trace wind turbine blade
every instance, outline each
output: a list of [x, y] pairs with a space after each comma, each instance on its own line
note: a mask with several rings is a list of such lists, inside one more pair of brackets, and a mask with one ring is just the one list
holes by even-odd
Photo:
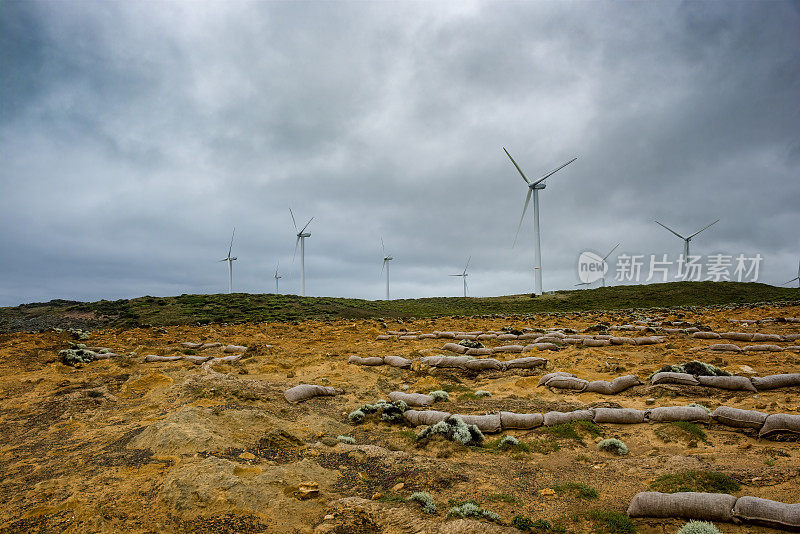
[[706, 229], [720, 221], [720, 219], [717, 219], [717, 220], [699, 230], [693, 234], [688, 237], [691, 238], [697, 235]]
[[465, 270], [464, 268], [463, 274], [466, 275], [466, 272], [469, 264], [471, 260], [471, 256], [469, 256], [467, 261], [465, 265]]
[[461, 274], [451, 274], [448, 276], [455, 276], [459, 277], [464, 275]]
[[610, 252], [604, 257], [603, 256], [603, 261], [604, 261], [619, 247], [620, 243], [618, 243], [618, 244], [614, 246]]
[[293, 258], [293, 262], [294, 262], [296, 255], [297, 250], [301, 237], [300, 239], [299, 234], [296, 240], [296, 245], [294, 251]]
[[384, 259], [382, 265], [381, 274], [383, 273], [386, 266], [387, 259]]
[[300, 233], [303, 233], [313, 220], [314, 218], [313, 216], [302, 229], [301, 231], [300, 229]]
[[292, 208], [289, 208], [291, 217], [293, 222], [293, 225], [296, 231], [297, 231], [297, 227], [296, 223], [295, 218], [291, 209]]
[[686, 239], [684, 237], [668, 227], [656, 220], [655, 222], [669, 231], [678, 237], [682, 239]]
[[510, 159], [520, 174], [525, 182], [530, 185], [532, 183], [527, 178], [521, 169], [513, 158], [507, 150], [506, 150], [504, 146], [503, 149]]
[[233, 230], [230, 246], [228, 256], [229, 258], [232, 250], [232, 246], [234, 238], [235, 232], [235, 226]]
[[555, 173], [578, 159], [576, 157], [557, 168], [535, 182], [531, 185], [535, 185], [540, 183]]
[[382, 238], [381, 237], [381, 243], [382, 253], [385, 258], [386, 255], [385, 251], [384, 242]]
[[520, 220], [515, 236], [514, 241], [511, 248], [514, 248], [517, 239], [523, 222], [526, 211], [531, 199], [532, 193], [532, 189], [529, 189], [527, 193], [522, 214]]

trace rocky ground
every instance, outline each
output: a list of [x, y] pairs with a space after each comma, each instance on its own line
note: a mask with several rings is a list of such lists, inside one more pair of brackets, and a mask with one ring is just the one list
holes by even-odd
[[[120, 356], [73, 367], [60, 363], [57, 353], [74, 341], [68, 332], [0, 334], [0, 532], [282, 532], [291, 533], [520, 532], [511, 525], [515, 515], [548, 522], [551, 532], [626, 532], [607, 512], [624, 513], [634, 493], [648, 490], [658, 477], [690, 470], [722, 472], [741, 485], [734, 495], [751, 495], [786, 502], [800, 502], [800, 442], [773, 441], [715, 424], [695, 430], [668, 424], [574, 426], [575, 434], [555, 434], [546, 428], [489, 435], [483, 447], [469, 447], [438, 440], [415, 444], [416, 428], [370, 419], [359, 425], [349, 423], [348, 412], [403, 388], [410, 393], [449, 389], [451, 398], [433, 406], [453, 413], [540, 412], [602, 406], [644, 408], [700, 403], [712, 410], [720, 405], [777, 413], [799, 414], [800, 388], [784, 388], [755, 394], [691, 386], [637, 386], [617, 395], [557, 392], [536, 386], [540, 374], [559, 369], [593, 381], [633, 373], [643, 381], [661, 366], [701, 359], [738, 375], [800, 372], [800, 352], [716, 354], [693, 350], [715, 342], [670, 332], [663, 344], [643, 346], [572, 347], [536, 353], [550, 360], [545, 370], [481, 373], [425, 368], [362, 367], [346, 363], [348, 356], [400, 355], [410, 358], [440, 353], [444, 340], [375, 340], [388, 330], [478, 330], [565, 327], [580, 331], [602, 322], [617, 325], [643, 319], [683, 321], [721, 331], [800, 333], [800, 324], [768, 321], [744, 327], [729, 320], [800, 317], [800, 306], [679, 310], [651, 314], [630, 312], [566, 314], [532, 317], [448, 318], [395, 321], [365, 320], [96, 330], [84, 344], [109, 348]], [[188, 341], [223, 342], [251, 347], [239, 362], [201, 366], [187, 361], [144, 363], [144, 356], [192, 353], [179, 344]], [[314, 398], [293, 406], [283, 398], [283, 390], [303, 382], [343, 388], [343, 396]], [[499, 515], [500, 521], [446, 518], [448, 507], [470, 500]], [[676, 519], [634, 519], [638, 533], [673, 533], [686, 521]], [[597, 450], [596, 441], [617, 436], [631, 451], [622, 457]], [[431, 515], [406, 498], [416, 491], [430, 492], [438, 510]], [[529, 450], [498, 450], [492, 442], [502, 435], [515, 435]], [[774, 532], [766, 527], [719, 524], [723, 532]], [[596, 490], [596, 497], [576, 487], [578, 482]], [[355, 444], [340, 443], [336, 436], [351, 436]], [[479, 389], [492, 393], [488, 398], [474, 395]], [[199, 352], [220, 355], [218, 348]]]

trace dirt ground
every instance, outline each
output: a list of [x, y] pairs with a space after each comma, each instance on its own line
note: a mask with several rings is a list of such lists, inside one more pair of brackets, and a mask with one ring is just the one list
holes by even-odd
[[[346, 363], [348, 356], [400, 355], [411, 358], [438, 353], [446, 340], [375, 340], [388, 330], [461, 331], [562, 327], [582, 330], [603, 322], [616, 326], [638, 320], [677, 321], [707, 326], [718, 332], [800, 333], [800, 324], [768, 321], [772, 317], [800, 317], [800, 307], [749, 306], [648, 312], [578, 313], [521, 317], [417, 319], [403, 322], [372, 320], [97, 330], [85, 344], [108, 348], [122, 356], [74, 368], [60, 363], [57, 352], [73, 342], [68, 332], [0, 334], [0, 532], [364, 532], [520, 532], [509, 526], [514, 515], [546, 520], [570, 532], [601, 532], [605, 527], [591, 518], [591, 509], [624, 512], [634, 494], [647, 490], [656, 477], [688, 469], [721, 471], [742, 485], [737, 494], [800, 503], [800, 442], [758, 439], [757, 435], [714, 424], [704, 427], [707, 442], [668, 424], [599, 425], [603, 436], [621, 438], [631, 451], [620, 458], [597, 450], [599, 437], [579, 428], [579, 438], [551, 436], [544, 428], [487, 435], [488, 440], [511, 434], [532, 447], [532, 452], [510, 452], [434, 441], [421, 448], [414, 441], [415, 428], [371, 419], [357, 426], [348, 421], [347, 413], [399, 389], [424, 393], [447, 386], [451, 398], [433, 407], [453, 413], [540, 412], [602, 406], [641, 408], [701, 403], [712, 410], [721, 405], [774, 413], [798, 414], [799, 387], [753, 393], [688, 386], [637, 386], [617, 395], [559, 393], [535, 386], [542, 373], [561, 369], [591, 381], [635, 373], [642, 381], [663, 365], [700, 359], [737, 374], [765, 375], [800, 371], [799, 352], [715, 354], [695, 349], [715, 343], [679, 333], [666, 334], [666, 342], [647, 346], [579, 347], [535, 353], [550, 360], [545, 370], [481, 373], [423, 368], [362, 367]], [[187, 361], [144, 363], [145, 354], [182, 354], [181, 341], [227, 343], [250, 346], [242, 361], [205, 368]], [[486, 521], [446, 519], [449, 502], [473, 501], [500, 516], [505, 528]], [[314, 398], [293, 406], [283, 398], [283, 390], [301, 383], [329, 385], [345, 390], [344, 396]], [[686, 521], [677, 519], [634, 519], [639, 533], [673, 533]], [[554, 486], [580, 481], [597, 490], [598, 498], [583, 500], [573, 492], [550, 491]], [[429, 491], [438, 507], [434, 515], [403, 499], [417, 491]], [[766, 527], [717, 524], [725, 533], [774, 532]], [[314, 482], [320, 493], [303, 499], [299, 487]], [[736, 325], [729, 319], [761, 319], [762, 324]], [[355, 446], [336, 442], [338, 435], [352, 436]], [[491, 392], [489, 398], [471, 395], [477, 389]], [[221, 355], [218, 348], [200, 352]]]

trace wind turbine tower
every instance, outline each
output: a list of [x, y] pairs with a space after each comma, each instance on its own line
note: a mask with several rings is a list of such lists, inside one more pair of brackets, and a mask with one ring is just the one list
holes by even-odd
[[514, 240], [514, 246], [522, 224], [526, 212], [532, 196], [534, 201], [534, 222], [535, 244], [535, 263], [534, 267], [535, 275], [535, 292], [538, 296], [542, 294], [542, 276], [541, 253], [540, 226], [539, 206], [538, 193], [546, 187], [545, 180], [558, 171], [576, 160], [576, 157], [565, 163], [536, 181], [532, 182], [528, 179], [507, 150], [503, 148], [506, 153], [526, 183], [528, 190], [523, 210]]
[[682, 236], [675, 231], [663, 224], [656, 220], [655, 222], [675, 235], [684, 241], [684, 261], [688, 261], [689, 256], [690, 252], [689, 244], [692, 238], [711, 226], [717, 223], [721, 219], [718, 219], [713, 222], [702, 228], [696, 232], [692, 234], [687, 237]]
[[232, 247], [233, 242], [235, 233], [235, 227], [233, 230], [228, 256], [218, 262], [223, 262], [227, 261], [229, 264], [229, 294], [232, 293], [232, 263], [237, 260], [237, 257], [231, 257]]
[[383, 263], [382, 272], [385, 267], [386, 275], [386, 301], [390, 300], [389, 281], [389, 262], [394, 259], [392, 255], [386, 253], [383, 240], [381, 237], [381, 244], [383, 256]]
[[305, 231], [315, 217], [312, 217], [300, 231], [298, 228], [292, 211], [290, 207], [290, 215], [291, 215], [294, 227], [297, 232], [297, 237], [293, 260], [296, 255], [298, 243], [300, 245], [301, 253], [301, 296], [305, 296], [305, 283], [304, 260], [304, 244], [305, 238], [310, 237], [311, 233]]
[[276, 287], [276, 294], [279, 294], [279, 279], [283, 276], [279, 276], [278, 272], [279, 268], [279, 261], [276, 265], [276, 268], [274, 276]]
[[469, 257], [462, 273], [458, 274], [452, 274], [448, 276], [462, 277], [463, 281], [463, 296], [466, 297], [467, 295], [467, 282], [466, 277], [468, 276], [467, 271], [468, 266], [471, 259], [471, 257]]
[[[602, 258], [604, 264], [605, 264], [605, 260], [619, 247], [620, 243], [617, 243], [611, 250], [609, 253]], [[605, 274], [603, 274], [602, 279], [602, 287], [606, 287], [605, 280]]]
[[798, 265], [798, 276], [793, 279], [789, 281], [784, 284], [785, 285], [789, 284], [795, 281], [798, 281], [798, 288], [800, 288], [800, 262]]

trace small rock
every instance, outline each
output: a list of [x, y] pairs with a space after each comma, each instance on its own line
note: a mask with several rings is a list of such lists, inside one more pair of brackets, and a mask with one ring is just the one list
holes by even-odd
[[395, 492], [400, 491], [404, 486], [404, 482], [403, 484], [402, 482], [395, 485], [391, 488], [391, 491]]
[[257, 457], [253, 454], [249, 452], [244, 452], [237, 456], [241, 459], [246, 460], [252, 460], [256, 458]]
[[373, 500], [377, 500], [385, 496], [384, 495], [384, 494], [380, 492], [377, 492], [373, 494], [371, 498]]
[[544, 488], [546, 489], [539, 490], [538, 493], [541, 496], [551, 496], [556, 494], [555, 490], [551, 488]]
[[323, 444], [330, 447], [334, 447], [340, 442], [335, 438], [329, 437], [325, 437], [320, 440], [322, 444]]
[[646, 405], [651, 405], [655, 404], [656, 399], [654, 398], [647, 398], [645, 402]]
[[334, 515], [330, 514], [328, 514], [322, 518], [326, 521], [332, 520], [334, 519]]
[[739, 367], [742, 372], [746, 374], [756, 374], [755, 370], [751, 367], [747, 365], [740, 365]]
[[294, 494], [297, 499], [303, 500], [319, 496], [319, 488], [318, 483], [314, 482], [309, 482], [305, 483], [301, 483], [298, 489]]

